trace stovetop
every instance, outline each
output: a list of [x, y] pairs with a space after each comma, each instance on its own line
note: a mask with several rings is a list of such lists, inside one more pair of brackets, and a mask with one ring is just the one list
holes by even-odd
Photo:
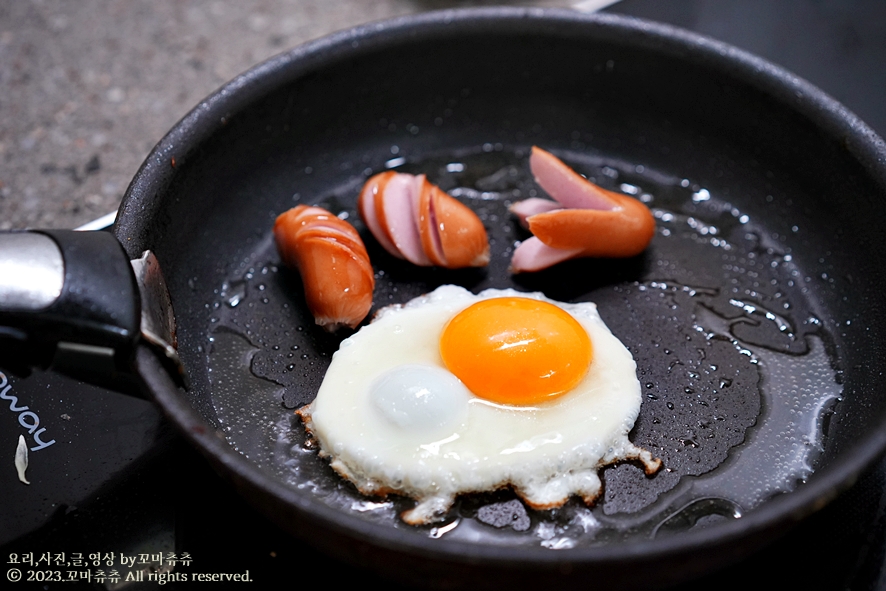
[[[227, 575], [233, 587], [245, 578], [257, 583], [301, 578], [305, 572], [298, 565], [310, 564], [315, 571], [331, 574], [341, 583], [371, 583], [375, 576], [315, 551], [310, 545], [285, 534], [242, 500], [175, 431], [151, 403], [39, 371], [26, 378], [0, 374], [0, 447], [8, 464], [0, 473], [4, 501], [0, 507], [0, 555], [5, 563], [0, 577], [15, 582], [15, 573], [45, 573], [18, 584], [40, 589], [155, 589], [162, 579], [169, 590], [185, 587], [174, 579], [181, 572]], [[701, 32], [742, 47], [793, 70], [841, 100], [884, 136], [886, 129], [886, 4], [879, 0], [849, 2], [674, 0], [669, 1], [627, 0], [609, 7], [606, 11], [652, 18]], [[886, 468], [886, 461], [872, 468], [846, 493], [783, 537], [739, 564], [693, 581], [690, 585], [758, 585], [760, 573], [767, 572], [767, 585], [824, 589], [886, 590]], [[20, 434], [29, 448], [28, 486], [19, 482], [12, 460]]]

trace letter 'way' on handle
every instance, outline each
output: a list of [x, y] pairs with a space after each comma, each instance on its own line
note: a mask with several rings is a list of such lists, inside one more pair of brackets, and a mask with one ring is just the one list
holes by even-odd
[[8, 310], [37, 311], [47, 307], [57, 300], [61, 293], [64, 282], [64, 263], [61, 251], [57, 245], [49, 236], [35, 233], [22, 232], [0, 234], [0, 307]]

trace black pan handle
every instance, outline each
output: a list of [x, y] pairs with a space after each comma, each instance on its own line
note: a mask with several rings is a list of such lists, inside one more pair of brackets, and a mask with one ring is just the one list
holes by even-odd
[[133, 380], [130, 374], [131, 362], [141, 326], [141, 300], [132, 265], [125, 251], [113, 235], [106, 232], [80, 232], [68, 230], [41, 230], [0, 234], [0, 366], [17, 373], [27, 375], [32, 367], [50, 368], [84, 380], [129, 391]]

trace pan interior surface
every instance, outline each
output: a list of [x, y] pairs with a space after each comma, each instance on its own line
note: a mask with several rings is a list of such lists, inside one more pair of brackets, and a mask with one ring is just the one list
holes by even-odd
[[[625, 463], [602, 470], [606, 491], [593, 511], [576, 499], [557, 511], [529, 511], [508, 491], [465, 497], [445, 521], [418, 531], [474, 543], [565, 547], [651, 537], [716, 519], [737, 518], [770, 497], [788, 491], [807, 478], [823, 444], [823, 424], [843, 390], [837, 381], [832, 339], [802, 293], [801, 273], [787, 248], [782, 247], [746, 212], [691, 181], [643, 171], [606, 159], [581, 162], [571, 150], [565, 159], [593, 179], [637, 194], [651, 204], [660, 223], [653, 254], [634, 261], [577, 261], [530, 277], [509, 277], [506, 268], [515, 239], [525, 238], [507, 212], [506, 204], [536, 191], [521, 150], [499, 150], [404, 163], [398, 169], [425, 173], [475, 208], [489, 225], [495, 261], [487, 271], [418, 270], [371, 246], [377, 272], [376, 307], [406, 302], [449, 282], [477, 291], [490, 287], [538, 291], [563, 301], [591, 301], [636, 359], [645, 400], [630, 439], [664, 460], [665, 470], [648, 478], [639, 465]], [[269, 235], [243, 258], [244, 265], [223, 282], [214, 301], [209, 361], [211, 396], [219, 425], [235, 448], [292, 487], [305, 487], [341, 511], [355, 511], [365, 519], [413, 531], [397, 518], [413, 501], [364, 497], [331, 470], [306, 443], [302, 423], [291, 411], [313, 399], [342, 336], [329, 335], [315, 325], [306, 309], [298, 274], [281, 266]], [[309, 201], [355, 220], [354, 197], [360, 186], [346, 186]]]
[[[883, 373], [882, 240], [884, 186], [833, 129], [833, 118], [795, 99], [795, 88], [755, 62], [629, 21], [507, 13], [509, 18], [430, 18], [411, 27], [362, 32], [280, 58], [234, 84], [244, 99], [228, 110], [207, 102], [208, 115], [195, 114], [198, 142], [184, 134], [156, 153], [176, 160], [152, 190], [136, 188], [123, 208], [136, 208], [150, 191], [157, 196], [146, 227], [120, 226], [121, 239], [131, 232], [132, 248], [151, 246], [163, 262], [179, 322], [179, 343], [193, 383], [188, 399], [262, 475], [312, 503], [407, 540], [449, 540], [472, 546], [528, 547], [543, 552], [654, 540], [735, 521], [844, 467], [851, 450], [882, 423], [884, 405], [876, 378]], [[413, 501], [363, 497], [305, 443], [304, 429], [292, 411], [313, 399], [343, 334], [330, 335], [312, 323], [297, 272], [282, 267], [270, 233], [276, 215], [300, 203], [321, 205], [354, 223], [364, 238], [377, 276], [373, 310], [407, 301], [450, 282], [476, 292], [489, 287], [536, 291], [561, 301], [594, 301], [605, 321], [636, 359], [644, 401], [630, 440], [663, 459], [665, 468], [652, 478], [631, 462], [603, 468], [604, 494], [592, 509], [575, 498], [558, 510], [530, 511], [508, 489], [461, 497], [445, 521], [426, 527], [407, 526], [397, 517]], [[576, 260], [536, 274], [511, 275], [506, 268], [516, 242], [528, 237], [506, 210], [513, 201], [541, 194], [528, 169], [527, 156], [533, 144], [548, 149], [599, 185], [643, 199], [656, 215], [657, 233], [646, 253], [626, 260]], [[356, 196], [368, 176], [389, 169], [422, 174], [479, 213], [490, 236], [492, 259], [488, 268], [459, 271], [416, 268], [383, 252], [355, 212]]]

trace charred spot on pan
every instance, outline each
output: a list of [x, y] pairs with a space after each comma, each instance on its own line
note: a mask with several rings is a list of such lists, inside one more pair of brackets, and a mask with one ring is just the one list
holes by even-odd
[[530, 527], [531, 521], [524, 505], [518, 499], [511, 499], [511, 500], [488, 504], [484, 505], [477, 510], [476, 515], [477, 520], [488, 525], [501, 529], [508, 527], [518, 532], [527, 531]]
[[295, 409], [301, 407], [306, 403], [304, 399], [305, 398], [299, 390], [294, 388], [286, 388], [282, 395], [283, 403], [283, 407], [289, 409]]
[[556, 535], [562, 536], [559, 542], [568, 544], [580, 537], [598, 529], [601, 525], [593, 515], [593, 506], [589, 506], [583, 499], [574, 496], [561, 506], [550, 509], [533, 509], [523, 502], [511, 487], [506, 486], [495, 491], [470, 493], [459, 498], [447, 518], [454, 517], [456, 521], [475, 521], [504, 535], [532, 536], [545, 543]]

